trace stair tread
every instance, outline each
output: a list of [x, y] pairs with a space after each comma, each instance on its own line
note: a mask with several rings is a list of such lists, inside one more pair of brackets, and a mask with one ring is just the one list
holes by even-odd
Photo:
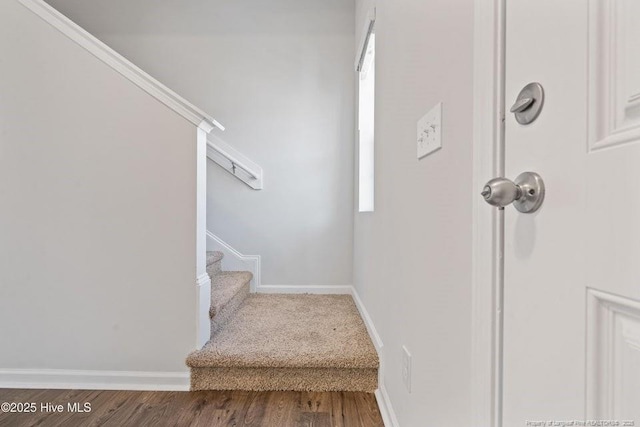
[[250, 272], [246, 271], [221, 271], [212, 277], [212, 284], [211, 301], [210, 316], [214, 317], [224, 309], [224, 308], [243, 287], [248, 285], [254, 275]]
[[379, 364], [377, 353], [351, 296], [347, 295], [307, 295], [251, 294], [230, 320], [212, 338], [202, 349], [194, 352], [187, 358], [187, 365], [194, 368], [214, 367], [293, 368], [377, 369]]
[[223, 252], [217, 251], [207, 251], [206, 265], [209, 266], [213, 264], [218, 261], [222, 260], [224, 256]]

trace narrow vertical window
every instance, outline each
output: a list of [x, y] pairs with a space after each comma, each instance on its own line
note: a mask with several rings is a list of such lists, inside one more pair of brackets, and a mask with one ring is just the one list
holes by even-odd
[[364, 44], [358, 67], [359, 76], [358, 119], [358, 155], [359, 171], [358, 178], [359, 200], [359, 212], [374, 212], [374, 111], [375, 89], [375, 34], [371, 25]]

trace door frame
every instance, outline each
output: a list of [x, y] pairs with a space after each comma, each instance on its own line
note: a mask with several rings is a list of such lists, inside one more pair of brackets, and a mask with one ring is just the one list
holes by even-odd
[[473, 211], [472, 276], [472, 371], [471, 382], [472, 425], [480, 427], [500, 427], [502, 410], [502, 356], [503, 322], [502, 313], [504, 264], [503, 259], [504, 211], [487, 206], [479, 192], [489, 179], [504, 175], [504, 129], [505, 107], [504, 93], [505, 71], [505, 35], [506, 31], [505, 0], [474, 0], [474, 43], [473, 76], [474, 89], [473, 100], [473, 158], [472, 207]]

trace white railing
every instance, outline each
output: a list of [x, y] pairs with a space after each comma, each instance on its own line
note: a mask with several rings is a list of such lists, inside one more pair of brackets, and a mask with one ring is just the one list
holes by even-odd
[[213, 161], [240, 180], [253, 189], [260, 190], [263, 188], [263, 173], [262, 168], [215, 135], [209, 133], [207, 144], [207, 156]]
[[[84, 48], [97, 58], [183, 117], [208, 133], [215, 128], [224, 131], [224, 127], [218, 121], [168, 88], [69, 19], [54, 8], [42, 0], [16, 0], [76, 43]], [[209, 134], [207, 144], [207, 156], [216, 163], [252, 188], [258, 190], [263, 189], [263, 173], [262, 168], [247, 158], [215, 135]]]
[[231, 155], [227, 153], [216, 144], [208, 141], [208, 147], [214, 150], [228, 160], [231, 166], [231, 170], [234, 175], [236, 174], [236, 170], [239, 169], [243, 170], [249, 177], [250, 179], [254, 180], [258, 178], [257, 174], [251, 171], [251, 169], [243, 164], [243, 163]]
[[208, 131], [214, 128], [224, 130], [223, 126], [212, 117], [168, 88], [102, 42], [79, 26], [48, 4], [41, 0], [17, 0], [22, 4], [76, 43], [87, 50], [96, 57], [155, 98], [197, 126], [202, 126]]

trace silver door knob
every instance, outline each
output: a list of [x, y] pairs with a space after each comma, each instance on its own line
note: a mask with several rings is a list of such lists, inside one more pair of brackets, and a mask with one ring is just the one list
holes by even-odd
[[501, 177], [490, 180], [484, 187], [481, 194], [488, 204], [502, 208], [512, 203], [517, 210], [524, 213], [532, 213], [539, 209], [544, 199], [545, 191], [544, 183], [541, 177], [535, 172], [524, 172], [517, 177], [514, 181]]

